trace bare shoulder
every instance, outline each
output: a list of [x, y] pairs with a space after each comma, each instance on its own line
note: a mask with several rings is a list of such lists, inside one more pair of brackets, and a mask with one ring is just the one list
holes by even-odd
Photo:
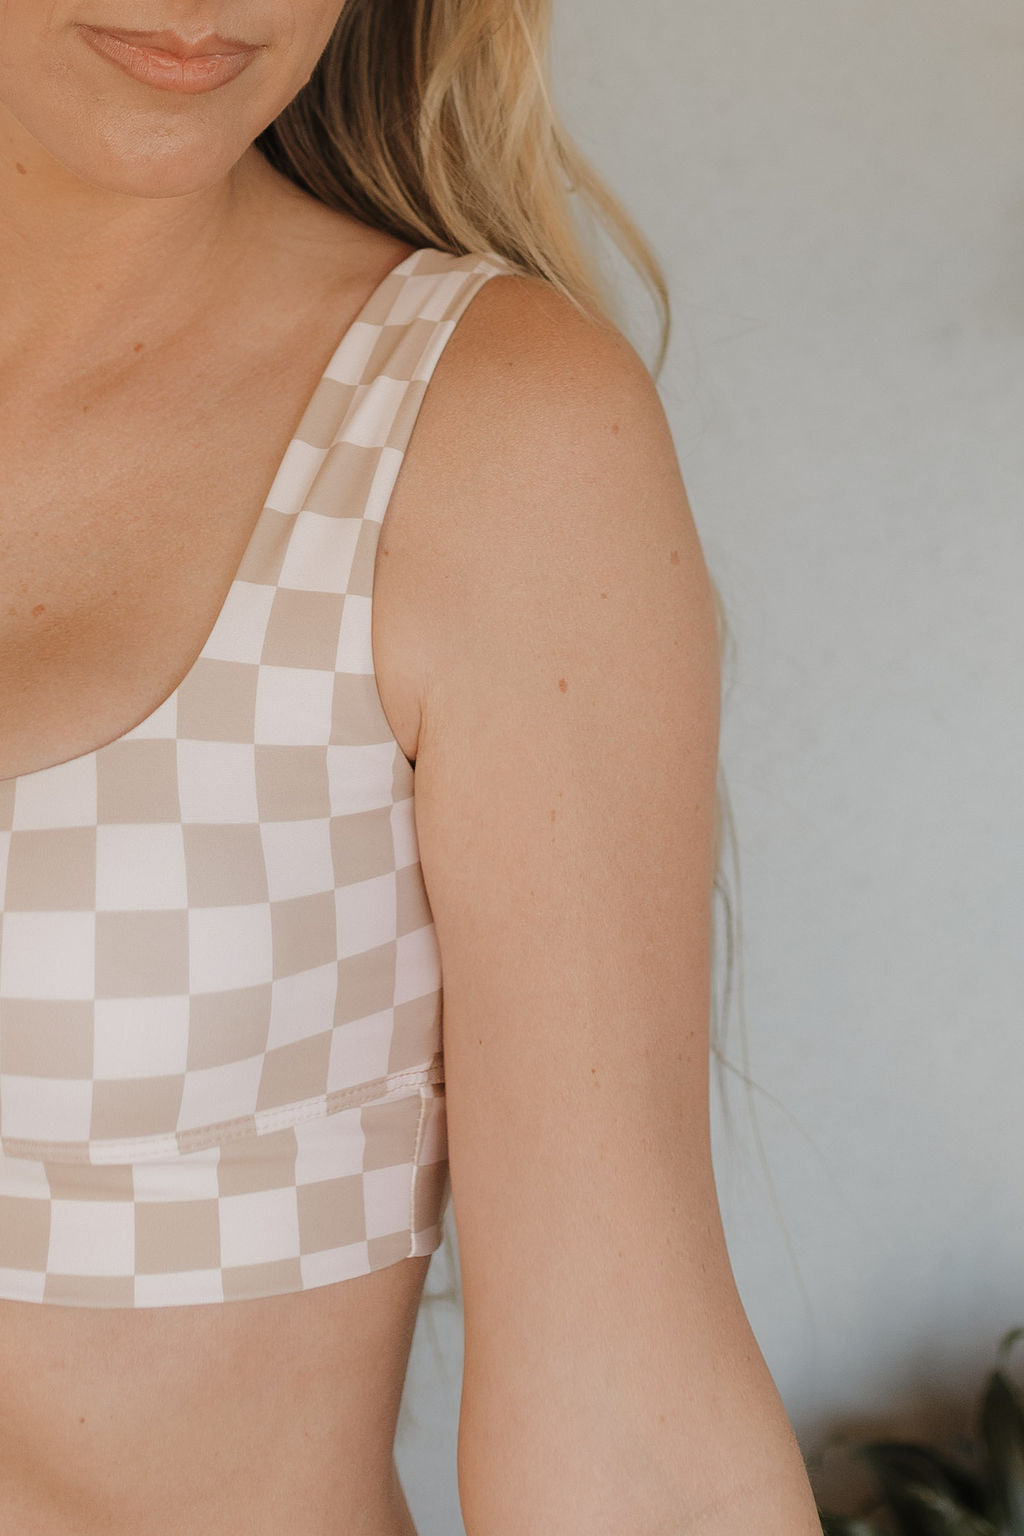
[[547, 281], [523, 275], [498, 275], [487, 280], [466, 309], [437, 368], [437, 376], [458, 374], [465, 383], [476, 389], [490, 382], [499, 395], [513, 373], [524, 405], [536, 390], [575, 378], [578, 389], [587, 391], [626, 377], [652, 384], [642, 360], [619, 330], [603, 316], [586, 314]]
[[485, 283], [465, 310], [440, 360], [422, 409], [423, 437], [429, 437], [435, 421], [458, 433], [458, 467], [472, 473], [492, 469], [497, 479], [529, 449], [573, 456], [581, 449], [580, 433], [597, 440], [617, 438], [646, 415], [649, 425], [666, 426], [658, 394], [646, 366], [626, 338], [604, 317], [586, 315], [547, 282], [526, 276], [495, 276]]
[[[382, 681], [392, 686], [384, 698], [407, 755], [415, 757], [422, 717], [433, 688], [472, 635], [479, 639], [482, 612], [529, 629], [536, 618], [522, 599], [526, 587], [542, 607], [548, 594], [604, 592], [603, 600], [624, 613], [638, 597], [636, 558], [660, 564], [676, 586], [686, 581], [707, 630], [712, 593], [668, 422], [652, 376], [631, 343], [608, 320], [587, 315], [545, 281], [524, 276], [495, 276], [473, 297], [446, 345], [426, 394], [384, 526], [377, 595]], [[717, 666], [704, 634], [707, 665]]]

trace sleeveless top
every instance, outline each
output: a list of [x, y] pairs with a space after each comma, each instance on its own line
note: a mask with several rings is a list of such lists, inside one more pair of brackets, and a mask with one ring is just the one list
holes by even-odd
[[373, 577], [380, 528], [430, 376], [463, 310], [489, 277], [514, 270], [495, 254], [457, 256], [426, 247], [410, 254], [383, 280], [339, 342], [289, 444], [214, 627], [186, 676], [158, 709], [114, 741], [64, 763], [0, 782], [0, 1298], [99, 1307], [167, 1306], [261, 1297], [341, 1281], [438, 1248], [448, 1196], [440, 957], [419, 859], [414, 817], [414, 769], [392, 734], [377, 691], [371, 641]]

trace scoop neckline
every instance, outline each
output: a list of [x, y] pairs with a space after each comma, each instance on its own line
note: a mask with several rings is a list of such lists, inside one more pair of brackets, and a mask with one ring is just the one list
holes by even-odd
[[117, 735], [85, 751], [9, 777], [0, 777], [0, 787], [29, 780], [59, 768], [70, 768], [119, 745], [145, 727], [180, 694], [204, 659], [240, 579], [239, 573], [245, 566], [270, 510], [270, 500], [282, 468], [297, 441], [301, 440], [303, 427], [311, 417], [334, 367], [353, 334], [391, 280], [402, 275], [424, 252], [435, 250], [430, 245], [416, 248], [394, 265], [375, 286], [342, 333], [303, 408], [296, 426], [276, 466], [263, 503], [213, 622], [204, 639], [201, 647], [181, 677], [153, 708]]

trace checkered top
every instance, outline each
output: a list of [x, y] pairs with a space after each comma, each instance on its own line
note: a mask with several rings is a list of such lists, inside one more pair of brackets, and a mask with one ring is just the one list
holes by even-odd
[[377, 691], [370, 635], [374, 561], [381, 524], [428, 381], [462, 311], [489, 277], [512, 269], [494, 254], [454, 256], [429, 248], [414, 251], [387, 276], [341, 339], [290, 442], [212, 633], [181, 684], [148, 718], [97, 751], [0, 783], [0, 1297], [93, 1306], [171, 1305], [267, 1295], [335, 1282], [438, 1247], [447, 1192], [440, 958], [417, 851], [413, 769], [391, 731]]

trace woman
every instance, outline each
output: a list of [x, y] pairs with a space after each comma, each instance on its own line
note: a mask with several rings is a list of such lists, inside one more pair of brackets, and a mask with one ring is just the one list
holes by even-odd
[[719, 676], [713, 595], [652, 378], [595, 301], [571, 235], [559, 162], [596, 193], [554, 132], [535, 60], [544, 46], [543, 5], [501, 0], [7, 0], [0, 13], [2, 483], [0, 609], [0, 1530], [43, 1536], [206, 1533], [405, 1536], [413, 1530], [393, 1462], [394, 1431], [417, 1307], [450, 1187], [459, 1230], [467, 1331], [458, 1474], [468, 1536], [817, 1531], [800, 1455], [733, 1288], [715, 1200], [707, 1131], [707, 1010]]

